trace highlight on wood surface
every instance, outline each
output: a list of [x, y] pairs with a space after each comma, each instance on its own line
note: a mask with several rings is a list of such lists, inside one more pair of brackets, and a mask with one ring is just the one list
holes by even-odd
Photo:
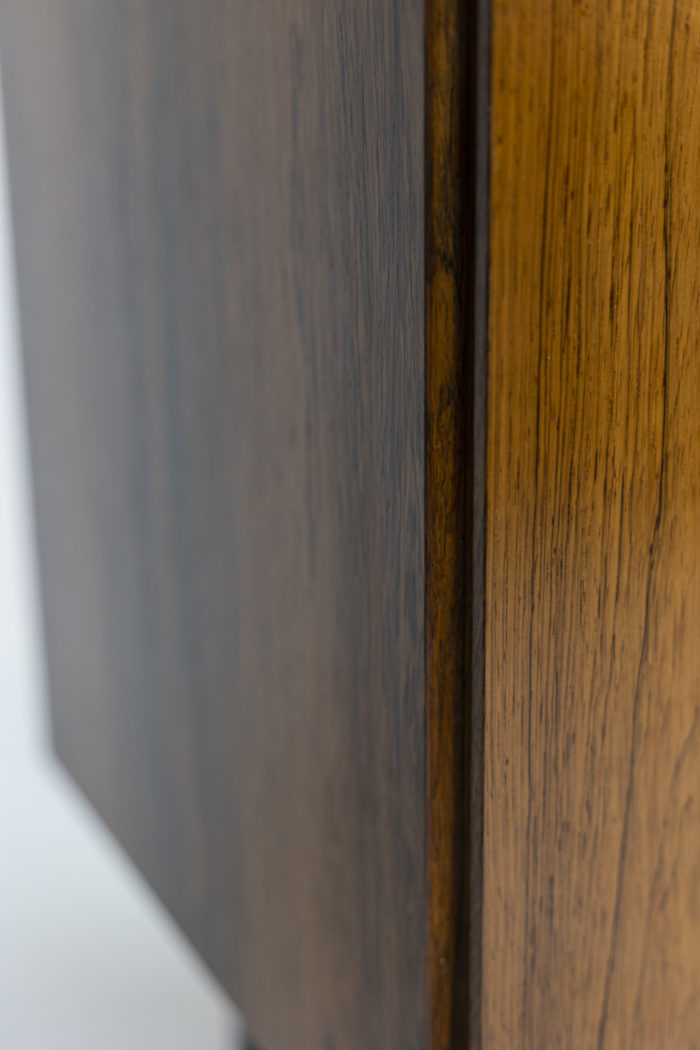
[[665, 1048], [697, 1046], [700, 1024], [700, 324], [700, 9], [692, 0], [655, 3], [495, 0], [493, 7], [485, 649], [485, 770], [482, 1016], [484, 1049], [531, 1047]]

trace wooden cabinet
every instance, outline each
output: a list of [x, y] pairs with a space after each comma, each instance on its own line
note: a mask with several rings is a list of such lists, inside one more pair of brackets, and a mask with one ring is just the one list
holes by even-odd
[[55, 749], [245, 1015], [265, 1050], [521, 1050], [698, 1047], [700, 1033], [700, 8], [692, 0], [631, 4], [616, 0], [390, 0], [139, 2], [131, 0], [0, 0], [0, 42]]

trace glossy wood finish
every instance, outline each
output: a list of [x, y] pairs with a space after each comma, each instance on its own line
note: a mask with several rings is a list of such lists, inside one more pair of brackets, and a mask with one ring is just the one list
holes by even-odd
[[0, 28], [36, 500], [57, 751], [246, 1014], [254, 1038], [269, 1050], [424, 1049], [427, 1037], [424, 805], [424, 48], [422, 3], [291, 1], [1, 0]]
[[700, 417], [700, 9], [692, 0], [655, 3], [493, 0], [485, 691], [485, 773], [482, 1021], [484, 1048], [696, 1048], [700, 1034]]
[[0, 29], [55, 736], [58, 751], [242, 1009], [265, 1050], [519, 1050], [696, 1047], [700, 1026], [700, 645], [700, 34], [700, 10], [692, 0], [634, 4], [621, 0], [415, 0], [167, 3], [78, 0], [0, 0]]

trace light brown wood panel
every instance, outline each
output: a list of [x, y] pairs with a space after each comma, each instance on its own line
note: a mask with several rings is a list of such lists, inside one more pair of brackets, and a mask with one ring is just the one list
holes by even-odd
[[487, 1048], [690, 1048], [700, 1044], [700, 5], [689, 0], [659, 3], [496, 0], [493, 9], [485, 698], [485, 774], [483, 944], [483, 1042]]

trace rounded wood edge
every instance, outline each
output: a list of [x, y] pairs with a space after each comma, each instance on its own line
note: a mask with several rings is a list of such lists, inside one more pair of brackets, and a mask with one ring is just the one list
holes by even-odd
[[483, 571], [487, 297], [489, 0], [425, 0], [426, 69], [425, 74], [426, 394], [426, 777], [427, 937], [430, 1050], [473, 1050], [480, 1045], [480, 961], [483, 651]]

